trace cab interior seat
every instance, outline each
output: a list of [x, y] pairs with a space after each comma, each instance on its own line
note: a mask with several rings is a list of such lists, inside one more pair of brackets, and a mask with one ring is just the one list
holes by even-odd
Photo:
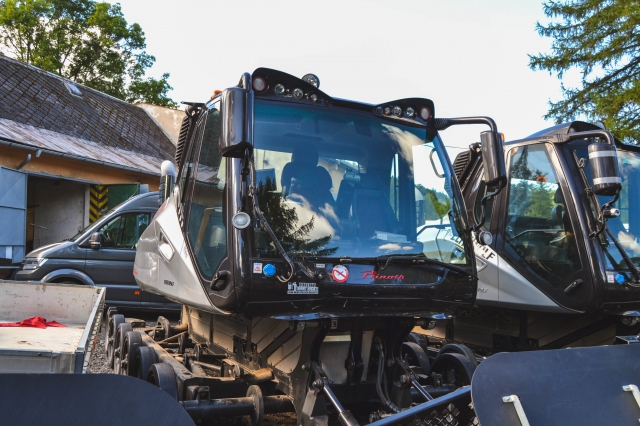
[[357, 235], [362, 239], [370, 239], [374, 237], [376, 231], [386, 232], [399, 234], [403, 234], [403, 229], [392, 208], [387, 194], [383, 191], [382, 180], [377, 174], [368, 173], [360, 175], [359, 182], [355, 183], [353, 195], [353, 214], [356, 221]]
[[295, 201], [303, 199], [309, 203], [315, 211], [328, 205], [333, 208], [335, 207], [335, 199], [331, 193], [332, 181], [330, 174], [324, 167], [318, 165], [319, 157], [318, 150], [314, 145], [306, 144], [298, 144], [292, 154], [292, 161], [286, 164], [283, 168], [281, 176], [281, 183], [284, 196]]

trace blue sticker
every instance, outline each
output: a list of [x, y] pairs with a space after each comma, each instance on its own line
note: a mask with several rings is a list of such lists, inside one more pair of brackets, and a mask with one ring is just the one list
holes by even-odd
[[276, 269], [274, 265], [272, 264], [266, 264], [263, 268], [263, 272], [265, 276], [270, 277], [275, 275], [276, 271]]
[[623, 284], [625, 281], [625, 276], [621, 274], [617, 274], [616, 278], [616, 282], [619, 284]]

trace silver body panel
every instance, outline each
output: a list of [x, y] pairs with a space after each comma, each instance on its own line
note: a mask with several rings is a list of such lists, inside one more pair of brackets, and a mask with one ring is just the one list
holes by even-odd
[[178, 219], [175, 200], [180, 196], [177, 187], [163, 209], [154, 219], [142, 235], [138, 244], [135, 261], [134, 275], [137, 283], [145, 291], [162, 295], [169, 299], [207, 312], [219, 314], [228, 314], [213, 306], [204, 290], [199, 277], [195, 269]]
[[476, 258], [478, 265], [478, 291], [476, 301], [477, 305], [489, 306], [559, 313], [570, 313], [575, 312], [558, 305], [524, 277], [505, 260], [489, 247], [475, 243]]

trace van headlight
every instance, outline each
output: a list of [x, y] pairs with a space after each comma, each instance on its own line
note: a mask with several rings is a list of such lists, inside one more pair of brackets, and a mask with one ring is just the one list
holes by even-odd
[[45, 263], [48, 260], [45, 258], [27, 258], [24, 263], [23, 270], [35, 270]]

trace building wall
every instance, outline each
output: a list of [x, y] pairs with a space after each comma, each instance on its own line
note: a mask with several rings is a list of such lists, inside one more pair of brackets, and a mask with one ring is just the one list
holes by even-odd
[[[52, 175], [102, 184], [132, 183], [136, 182], [149, 185], [149, 191], [158, 191], [159, 181], [159, 176], [133, 172], [113, 167], [86, 162], [43, 153], [36, 159], [33, 150], [4, 146], [0, 146], [0, 166], [16, 169], [29, 153], [32, 154], [32, 160], [22, 170], [46, 173]], [[158, 173], [160, 168], [158, 163]]]
[[33, 211], [33, 222], [27, 223], [27, 227], [32, 227], [33, 249], [49, 244], [61, 241], [72, 237], [84, 228], [85, 218], [89, 215], [85, 210], [86, 184], [60, 179], [39, 178], [30, 176], [28, 180], [28, 208]]

